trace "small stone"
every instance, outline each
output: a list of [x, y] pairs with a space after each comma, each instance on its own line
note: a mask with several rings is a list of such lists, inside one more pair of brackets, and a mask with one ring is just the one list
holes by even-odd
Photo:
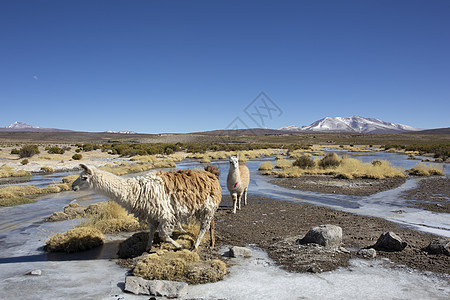
[[357, 255], [359, 255], [363, 257], [364, 258], [372, 259], [376, 257], [376, 250], [372, 248], [368, 248], [370, 249], [362, 249], [357, 252]]
[[338, 249], [340, 252], [348, 254], [351, 253], [349, 250], [344, 247], [339, 247], [339, 249]]
[[131, 293], [139, 295], [139, 294], [155, 296], [161, 296], [171, 298], [178, 298], [183, 297], [186, 293], [188, 284], [184, 282], [179, 282], [163, 280], [146, 280], [140, 277], [134, 276], [127, 276], [125, 282], [125, 291], [131, 292]]
[[40, 276], [42, 275], [42, 271], [40, 270], [35, 270], [31, 271], [25, 274], [27, 275]]
[[240, 247], [234, 246], [232, 247], [230, 247], [229, 252], [231, 257], [237, 258], [240, 257], [252, 257], [252, 250], [248, 248], [244, 247]]

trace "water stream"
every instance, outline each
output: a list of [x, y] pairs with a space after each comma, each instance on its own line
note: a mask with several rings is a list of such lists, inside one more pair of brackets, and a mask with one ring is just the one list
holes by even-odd
[[[63, 192], [43, 196], [35, 203], [0, 209], [0, 299], [34, 299], [38, 298], [59, 299], [84, 299], [88, 298], [103, 299], [141, 299], [141, 297], [123, 293], [121, 289], [126, 271], [107, 259], [113, 255], [104, 249], [114, 249], [115, 242], [111, 241], [101, 250], [95, 250], [82, 255], [64, 256], [50, 256], [44, 253], [42, 249], [46, 239], [56, 233], [65, 231], [77, 224], [76, 220], [53, 223], [42, 222], [43, 218], [63, 209], [65, 205], [75, 200], [82, 206], [108, 199], [90, 192]], [[233, 299], [259, 299], [263, 297], [286, 299], [292, 299], [292, 294], [303, 299], [326, 298], [347, 298], [356, 294], [372, 300], [379, 296], [387, 298], [407, 299], [413, 297], [420, 298], [447, 299], [450, 295], [448, 279], [406, 270], [391, 269], [382, 262], [372, 263], [369, 267], [367, 262], [362, 260], [354, 260], [351, 267], [316, 276], [307, 274], [293, 274], [285, 272], [272, 264], [265, 254], [256, 250], [256, 255], [252, 260], [239, 262], [232, 268], [231, 273], [224, 281], [212, 284], [190, 287], [189, 295], [193, 297]], [[275, 159], [272, 157], [247, 161], [251, 174], [249, 197], [265, 196], [285, 201], [294, 201], [324, 206], [359, 214], [379, 217], [421, 230], [448, 237], [450, 236], [450, 219], [448, 214], [430, 212], [410, 207], [400, 195], [403, 191], [413, 188], [417, 183], [417, 179], [409, 179], [401, 186], [395, 189], [364, 197], [318, 193], [293, 190], [277, 186], [270, 183], [273, 178], [260, 175], [257, 169], [262, 161]], [[410, 168], [416, 165], [417, 161], [407, 160], [405, 155], [381, 153], [350, 153], [350, 155], [367, 162], [377, 159], [387, 159], [396, 167]], [[60, 180], [71, 172], [32, 176], [30, 183], [41, 187]], [[224, 194], [227, 193], [226, 180], [229, 164], [225, 161], [213, 161], [212, 165], [218, 165], [221, 172], [220, 181]], [[191, 168], [196, 169], [203, 168], [202, 164], [192, 160], [185, 160], [177, 165], [177, 169]], [[25, 276], [24, 274], [33, 269], [42, 269], [44, 275], [40, 277]], [[372, 285], [363, 284], [370, 272]], [[393, 282], [397, 282], [403, 292], [393, 289]], [[444, 163], [444, 171], [447, 176], [450, 172], [449, 166]], [[402, 214], [394, 213], [402, 209]], [[325, 285], [329, 292], [323, 291]], [[380, 290], [384, 286], [386, 291]], [[373, 297], [366, 295], [378, 295]], [[136, 176], [140, 174], [127, 175]]]

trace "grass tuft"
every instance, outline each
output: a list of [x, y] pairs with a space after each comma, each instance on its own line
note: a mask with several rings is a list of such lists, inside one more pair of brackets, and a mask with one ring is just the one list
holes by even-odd
[[420, 176], [429, 176], [436, 175], [440, 176], [444, 175], [443, 171], [443, 167], [441, 166], [429, 164], [419, 163], [414, 167], [406, 171], [409, 175]]
[[48, 252], [63, 252], [70, 253], [84, 251], [99, 246], [103, 244], [105, 239], [103, 233], [99, 230], [94, 228], [88, 227], [78, 227], [69, 230], [64, 233], [59, 233], [51, 237], [46, 243], [44, 250]]

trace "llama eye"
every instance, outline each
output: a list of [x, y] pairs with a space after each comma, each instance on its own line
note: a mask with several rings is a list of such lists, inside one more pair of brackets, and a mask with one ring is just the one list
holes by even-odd
[[86, 179], [87, 181], [87, 177], [81, 177], [81, 180], [85, 181]]

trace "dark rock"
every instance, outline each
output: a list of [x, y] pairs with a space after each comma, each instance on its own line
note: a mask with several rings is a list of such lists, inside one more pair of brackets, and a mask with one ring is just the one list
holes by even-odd
[[378, 239], [376, 243], [373, 247], [373, 248], [377, 250], [388, 251], [402, 251], [407, 245], [407, 243], [402, 240], [398, 235], [393, 232], [384, 232]]
[[312, 243], [320, 245], [329, 248], [335, 249], [339, 248], [342, 242], [342, 228], [338, 226], [334, 225], [326, 224], [328, 225], [322, 225], [312, 228], [305, 236], [305, 237], [297, 241], [298, 243], [303, 244], [307, 244]]
[[430, 254], [444, 254], [448, 256], [450, 256], [450, 240], [448, 239], [436, 239], [430, 242], [430, 244], [424, 249]]

